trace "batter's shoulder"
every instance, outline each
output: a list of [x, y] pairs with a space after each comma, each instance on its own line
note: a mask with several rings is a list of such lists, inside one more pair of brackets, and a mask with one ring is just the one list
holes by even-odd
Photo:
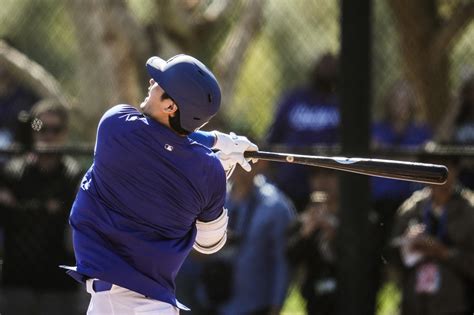
[[194, 141], [191, 141], [189, 144], [192, 151], [194, 155], [193, 160], [194, 158], [194, 164], [196, 167], [196, 171], [199, 167], [207, 171], [211, 170], [217, 173], [221, 173], [225, 175], [222, 165], [216, 154], [209, 148], [202, 144]]
[[141, 115], [141, 113], [134, 107], [130, 105], [126, 104], [118, 104], [108, 109], [103, 115], [101, 119], [101, 123], [109, 118], [114, 117], [118, 117], [126, 115]]
[[126, 104], [121, 104], [112, 107], [104, 113], [100, 120], [98, 127], [98, 133], [102, 138], [106, 138], [110, 136], [114, 136], [125, 133], [149, 125], [148, 119], [134, 107]]
[[206, 160], [210, 167], [215, 171], [218, 176], [224, 176], [225, 179], [225, 176], [226, 178], [224, 169], [219, 159], [215, 153], [211, 150], [209, 148], [205, 147], [205, 152], [206, 150], [205, 156], [206, 154]]

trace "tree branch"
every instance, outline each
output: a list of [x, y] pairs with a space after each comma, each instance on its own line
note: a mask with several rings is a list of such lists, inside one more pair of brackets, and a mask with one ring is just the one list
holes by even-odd
[[252, 40], [259, 32], [261, 24], [265, 0], [245, 0], [242, 8], [243, 12], [240, 17], [238, 23], [232, 30], [218, 54], [218, 58], [215, 65], [216, 73], [220, 80], [223, 93], [222, 103], [227, 105], [229, 97], [233, 94], [234, 84], [239, 72], [242, 59]]
[[450, 44], [455, 42], [455, 39], [461, 32], [465, 27], [474, 17], [474, 2], [470, 2], [458, 5], [455, 11], [452, 15], [439, 29], [432, 44], [431, 50], [434, 51], [441, 50], [445, 50], [449, 48]]
[[32, 60], [22, 53], [9, 45], [4, 41], [0, 39], [0, 63], [19, 80], [28, 86], [37, 94], [42, 98], [51, 98], [57, 100], [66, 107], [71, 108], [72, 104], [70, 97], [62, 91], [60, 83], [45, 69], [39, 64]]
[[159, 29], [166, 37], [181, 49], [185, 51], [195, 51], [197, 46], [205, 42], [207, 37], [212, 36], [212, 32], [208, 32], [218, 24], [239, 1], [224, 0], [214, 1], [210, 4], [202, 0], [189, 4], [185, 1], [171, 1], [155, 0], [156, 6], [158, 10], [158, 20], [154, 23], [155, 29]]
[[194, 7], [190, 8], [190, 11], [192, 11], [193, 24], [197, 26], [202, 25], [208, 25], [209, 23], [213, 23], [225, 16], [227, 11], [232, 7], [232, 0], [225, 0], [213, 1], [209, 4], [205, 3], [208, 1], [204, 1], [200, 0]]
[[115, 25], [127, 38], [131, 42], [134, 49], [141, 62], [150, 54], [150, 46], [148, 40], [145, 35], [145, 31], [131, 13], [127, 6], [123, 1], [109, 0], [108, 6], [111, 10], [110, 13], [116, 21]]

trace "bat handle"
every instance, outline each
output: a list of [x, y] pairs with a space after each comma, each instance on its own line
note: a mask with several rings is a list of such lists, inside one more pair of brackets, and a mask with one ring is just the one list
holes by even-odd
[[245, 151], [244, 153], [244, 157], [247, 158], [258, 158], [260, 153], [259, 151]]

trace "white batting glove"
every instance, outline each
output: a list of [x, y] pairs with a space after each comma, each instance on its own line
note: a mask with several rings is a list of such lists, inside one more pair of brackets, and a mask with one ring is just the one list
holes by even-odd
[[239, 153], [233, 153], [228, 155], [222, 152], [223, 151], [218, 151], [216, 154], [220, 161], [225, 171], [227, 179], [231, 176], [237, 164], [240, 164], [241, 166], [245, 171], [250, 172], [251, 170], [251, 166], [248, 160], [244, 158], [243, 154]]
[[230, 134], [226, 134], [218, 131], [213, 131], [216, 137], [215, 145], [211, 148], [217, 150], [224, 152], [223, 153], [228, 155], [234, 153], [238, 153], [242, 154], [246, 151], [258, 151], [258, 146], [251, 142], [244, 136], [239, 136], [232, 132]]
[[245, 151], [257, 151], [258, 147], [243, 136], [238, 136], [232, 132], [228, 135], [217, 131], [213, 131], [216, 136], [216, 141], [212, 149], [219, 150], [216, 154], [218, 157], [226, 173], [227, 178], [229, 178], [234, 170], [236, 165], [240, 164], [245, 171], [250, 172], [251, 168], [249, 161], [256, 163], [258, 159], [247, 159], [243, 156]]

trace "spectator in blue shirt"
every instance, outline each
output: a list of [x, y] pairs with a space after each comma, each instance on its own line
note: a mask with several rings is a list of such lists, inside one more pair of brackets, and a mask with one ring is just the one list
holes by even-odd
[[289, 282], [289, 269], [285, 253], [287, 228], [294, 218], [294, 208], [286, 197], [262, 175], [255, 175], [256, 171], [249, 173], [242, 172], [240, 169], [235, 171], [226, 205], [229, 212], [229, 247], [234, 246], [235, 250], [231, 256], [233, 264], [233, 279], [232, 294], [230, 299], [222, 309], [222, 314], [244, 314], [248, 315], [265, 314], [278, 314], [283, 305], [286, 295]]
[[[378, 149], [416, 149], [421, 147], [432, 138], [432, 128], [428, 123], [424, 122], [417, 118], [417, 105], [415, 92], [407, 81], [401, 80], [394, 83], [385, 96], [383, 102], [385, 113], [383, 119], [377, 121], [373, 124], [372, 135], [373, 148]], [[416, 190], [420, 188], [420, 185], [412, 182], [373, 177], [371, 178], [372, 200], [373, 205], [379, 224], [375, 225], [375, 238], [374, 249], [380, 257], [384, 255], [384, 249], [392, 227], [394, 215], [399, 206]], [[382, 260], [380, 260], [374, 271], [375, 287], [379, 286], [382, 280]], [[390, 158], [396, 158], [393, 154]]]
[[407, 81], [401, 80], [394, 83], [387, 92], [383, 100], [383, 104], [385, 115], [381, 120], [374, 123], [373, 132], [373, 143], [375, 147], [381, 147], [414, 146], [418, 146], [429, 140], [432, 135], [432, 130], [431, 126], [417, 117], [417, 102], [415, 93], [413, 89]]
[[[385, 114], [383, 119], [374, 123], [372, 134], [372, 139], [374, 148], [387, 149], [414, 149], [423, 145], [432, 138], [432, 130], [428, 123], [420, 121], [416, 118], [416, 98], [412, 87], [405, 81], [397, 81], [387, 93], [384, 100]], [[381, 213], [385, 214], [390, 218], [404, 200], [410, 196], [419, 186], [411, 182], [380, 178], [371, 178], [373, 199], [375, 203], [375, 208]]]
[[[338, 77], [338, 58], [329, 52], [319, 58], [311, 72], [308, 84], [285, 93], [279, 102], [275, 117], [266, 140], [270, 144], [281, 144], [294, 148], [318, 145], [336, 145], [339, 141], [339, 132], [340, 116], [336, 89]], [[298, 210], [302, 210], [307, 202], [310, 193], [309, 186], [309, 170], [307, 166], [285, 164], [278, 166], [278, 170], [271, 176], [276, 185], [291, 198]]]

